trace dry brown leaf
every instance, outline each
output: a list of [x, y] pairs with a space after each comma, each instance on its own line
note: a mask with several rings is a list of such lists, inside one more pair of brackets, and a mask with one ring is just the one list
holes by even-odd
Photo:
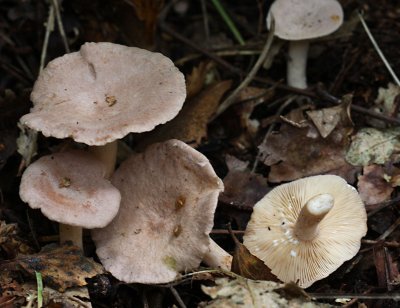
[[1, 251], [3, 251], [2, 255], [7, 257], [5, 258], [10, 259], [15, 258], [17, 254], [28, 254], [33, 252], [34, 250], [19, 236], [19, 232], [18, 228], [16, 224], [7, 224], [3, 221], [0, 221], [0, 247]]
[[210, 118], [217, 108], [222, 97], [231, 85], [231, 80], [216, 83], [208, 87], [192, 100], [186, 102], [178, 115], [174, 119], [167, 123], [158, 127], [154, 130], [148, 133], [141, 134], [140, 140], [137, 148], [142, 148], [153, 143], [165, 141], [171, 139], [177, 139], [193, 146], [199, 145], [202, 139], [207, 136], [207, 125]]
[[385, 179], [385, 172], [382, 166], [377, 165], [373, 164], [374, 165], [365, 166], [363, 169], [363, 175], [358, 177], [358, 190], [362, 199], [366, 205], [375, 204], [383, 202], [389, 200], [392, 192], [393, 192], [393, 188], [390, 182]]
[[323, 138], [325, 138], [341, 123], [346, 125], [346, 127], [352, 127], [352, 122], [350, 118], [349, 109], [351, 100], [349, 99], [343, 101], [345, 102], [337, 106], [310, 111], [306, 111], [307, 114], [313, 122], [316, 127]]
[[235, 248], [233, 256], [232, 265], [231, 271], [245, 278], [256, 280], [260, 280], [279, 281], [276, 276], [272, 274], [270, 269], [265, 265], [263, 261], [252, 255], [245, 246], [235, 239]]
[[224, 192], [220, 194], [219, 200], [226, 204], [237, 208], [251, 211], [255, 203], [257, 202], [270, 190], [266, 178], [259, 174], [253, 173], [247, 168], [247, 163], [243, 162], [236, 158], [228, 155], [226, 158], [229, 170], [228, 173], [223, 180], [224, 184]]
[[280, 128], [280, 130], [269, 135], [259, 147], [261, 159], [266, 165], [271, 166], [271, 170], [268, 177], [268, 180], [276, 183], [286, 181], [291, 181], [302, 177], [320, 174], [335, 174], [344, 178], [350, 183], [354, 182], [356, 169], [345, 161], [344, 156], [349, 142], [348, 135], [351, 132], [352, 128], [339, 123], [334, 131], [325, 138], [322, 138], [313, 124], [308, 121], [308, 127], [303, 128], [283, 123]]
[[81, 250], [77, 247], [70, 245], [57, 246], [53, 245], [48, 245], [42, 249], [40, 253], [29, 255], [22, 255], [13, 260], [0, 263], [0, 269], [10, 271], [22, 270], [30, 276], [35, 277], [35, 271], [42, 273], [43, 283], [60, 291], [63, 291], [68, 288], [87, 285], [85, 278], [89, 278], [104, 272], [103, 267], [91, 259], [84, 257]]
[[210, 61], [201, 61], [198, 66], [194, 66], [190, 74], [186, 76], [187, 99], [190, 99], [198, 94], [203, 88], [206, 82], [206, 76], [210, 71], [212, 69], [216, 66], [215, 65], [214, 63]]

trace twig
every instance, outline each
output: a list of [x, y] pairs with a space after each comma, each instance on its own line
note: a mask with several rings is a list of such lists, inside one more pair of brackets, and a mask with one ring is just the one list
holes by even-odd
[[204, 30], [205, 34], [206, 41], [209, 41], [210, 35], [209, 25], [208, 18], [208, 14], [206, 5], [205, 1], [207, 0], [201, 0], [201, 7], [203, 19]]
[[[276, 114], [280, 116], [284, 109], [294, 101], [295, 101], [296, 97], [297, 96], [290, 96], [279, 108]], [[253, 173], [255, 172], [260, 160], [261, 156], [259, 149], [251, 171]], [[275, 126], [275, 122], [274, 124], [271, 124], [266, 133], [261, 144], [264, 144], [271, 133]]]
[[242, 82], [221, 104], [217, 110], [215, 114], [210, 120], [211, 121], [215, 119], [235, 102], [235, 99], [239, 92], [247, 86], [251, 82], [261, 66], [264, 62], [271, 48], [274, 36], [274, 22], [272, 22], [269, 34], [265, 44], [259, 57], [255, 64], [244, 80]]
[[41, 53], [40, 64], [39, 73], [42, 71], [45, 65], [45, 61], [47, 53], [48, 44], [50, 35], [51, 32], [54, 31], [54, 6], [50, 4], [49, 10], [49, 14], [46, 25], [46, 30]]
[[52, 4], [53, 4], [56, 16], [58, 28], [60, 35], [64, 44], [65, 49], [68, 54], [70, 51], [70, 49], [68, 43], [67, 37], [66, 37], [63, 25], [60, 11], [59, 4], [58, 0], [52, 0]]
[[380, 48], [369, 29], [361, 13], [359, 12], [358, 11], [358, 16], [364, 28], [364, 29], [368, 36], [376, 51], [385, 65], [387, 69], [398, 86], [400, 86], [400, 81], [390, 65]]
[[378, 241], [384, 240], [386, 238], [400, 225], [400, 218], [398, 218], [383, 234], [376, 239]]
[[398, 248], [400, 247], [400, 243], [396, 241], [384, 241], [384, 242], [377, 240], [372, 240], [362, 239], [361, 242], [363, 244], [371, 245], [375, 245], [380, 244], [384, 246], [394, 248]]
[[246, 232], [242, 230], [234, 230], [218, 229], [214, 229], [209, 233], [214, 234], [225, 234], [229, 235], [230, 233], [235, 234], [243, 234]]
[[314, 299], [331, 299], [346, 298], [350, 299], [354, 298], [363, 299], [391, 299], [396, 301], [400, 300], [400, 293], [395, 293], [375, 294], [370, 294], [366, 295], [362, 294], [342, 294], [338, 293], [332, 294], [309, 293], [308, 293], [307, 294]]
[[245, 43], [240, 33], [233, 22], [229, 16], [226, 12], [219, 0], [211, 0], [211, 1], [224, 21], [232, 33], [235, 38], [239, 43], [240, 45], [244, 45]]
[[375, 214], [383, 209], [400, 201], [400, 196], [399, 196], [385, 202], [380, 203], [376, 204], [374, 204], [374, 206], [378, 205], [377, 208], [371, 211], [366, 215], [369, 217], [375, 215]]
[[214, 61], [218, 64], [232, 72], [239, 75], [242, 75], [242, 71], [239, 68], [235, 67], [226, 61], [221, 58], [217, 56], [213, 53], [205, 49], [194, 43], [185, 37], [181, 35], [175, 31], [163, 22], [160, 23], [160, 28], [165, 32], [169, 34], [192, 48], [197, 51], [205, 55]]
[[173, 286], [170, 286], [169, 288], [171, 292], [175, 298], [175, 299], [177, 302], [180, 308], [187, 308], [185, 304], [181, 298], [179, 294]]

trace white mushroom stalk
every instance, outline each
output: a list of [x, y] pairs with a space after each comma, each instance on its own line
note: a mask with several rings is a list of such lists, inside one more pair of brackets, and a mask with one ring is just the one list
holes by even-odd
[[82, 227], [77, 226], [73, 226], [61, 223], [59, 223], [59, 243], [61, 244], [66, 242], [70, 242], [74, 245], [78, 247], [82, 250], [83, 250], [83, 231]]
[[267, 23], [268, 29], [271, 25], [272, 15], [275, 23], [275, 35], [282, 39], [289, 41], [289, 46], [287, 66], [287, 82], [290, 86], [303, 89], [307, 88], [306, 69], [308, 48], [310, 40], [325, 36], [337, 30], [343, 21], [343, 11], [340, 3], [336, 0], [275, 0], [271, 6], [267, 18]]
[[114, 171], [116, 163], [117, 157], [118, 146], [118, 142], [119, 141], [115, 140], [113, 141], [101, 146], [90, 146], [89, 148], [89, 152], [93, 154], [96, 158], [102, 162], [105, 167], [106, 172], [105, 177], [105, 178], [109, 179]]
[[223, 270], [229, 271], [231, 270], [232, 260], [233, 257], [217, 244], [215, 241], [211, 240], [210, 245], [208, 251], [203, 258], [203, 262], [208, 266], [214, 268], [219, 268]]
[[289, 44], [288, 56], [287, 65], [287, 81], [288, 85], [296, 88], [305, 89], [307, 88], [307, 78], [306, 76], [307, 58], [309, 46], [309, 40], [301, 40], [299, 41], [291, 41]]
[[310, 199], [301, 210], [293, 229], [293, 233], [299, 240], [303, 240], [305, 241], [314, 239], [318, 234], [318, 226], [321, 221], [329, 212], [332, 208], [334, 204], [334, 197], [330, 194], [320, 194]]

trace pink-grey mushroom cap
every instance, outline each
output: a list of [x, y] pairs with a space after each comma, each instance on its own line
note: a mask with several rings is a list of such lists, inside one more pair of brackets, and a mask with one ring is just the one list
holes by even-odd
[[105, 169], [102, 163], [86, 152], [75, 150], [77, 151], [63, 152], [42, 157], [30, 165], [25, 171], [22, 176], [20, 188], [20, 196], [23, 201], [28, 203], [31, 208], [40, 209], [45, 216], [54, 221], [65, 224], [89, 229], [104, 227], [114, 218], [118, 211], [121, 198], [120, 192], [105, 177]]
[[34, 105], [30, 113], [21, 118], [21, 122], [32, 129], [40, 131], [46, 136], [61, 138], [71, 137], [76, 141], [91, 145], [103, 145], [123, 137], [131, 132], [142, 132], [152, 130], [156, 125], [164, 123], [175, 117], [181, 108], [186, 96], [186, 91], [184, 77], [174, 65], [170, 59], [160, 54], [137, 48], [110, 43], [85, 43], [78, 52], [74, 52], [55, 59], [49, 63], [39, 76], [34, 85], [31, 95], [31, 99]]
[[[296, 282], [303, 288], [309, 287], [316, 281], [326, 277], [335, 270], [344, 262], [352, 258], [359, 250], [362, 238], [367, 232], [367, 218], [364, 205], [357, 191], [339, 176], [331, 175], [318, 175], [297, 180], [277, 187], [272, 190], [256, 204], [244, 236], [244, 244], [251, 253], [263, 261], [282, 282]], [[311, 240], [302, 240], [295, 236], [294, 227], [303, 206], [313, 197], [327, 194], [333, 197], [334, 201], [333, 207], [319, 223], [316, 237]]]
[[267, 24], [270, 28], [271, 18], [271, 14], [274, 18], [275, 26], [275, 35], [286, 40], [301, 40], [318, 38], [329, 34], [337, 30], [343, 22], [343, 10], [339, 2], [335, 0], [276, 0], [271, 7], [267, 19]]
[[164, 283], [172, 281], [182, 272], [197, 268], [208, 250], [210, 243], [209, 234], [213, 225], [213, 218], [219, 194], [223, 189], [222, 181], [218, 178], [206, 157], [181, 141], [172, 140], [151, 145], [141, 154], [135, 154], [122, 163], [112, 177], [112, 182], [121, 192], [122, 198], [120, 210], [114, 220], [105, 228], [92, 230], [92, 236], [97, 248], [97, 253], [104, 267], [120, 280], [130, 283], [134, 282], [145, 283]]

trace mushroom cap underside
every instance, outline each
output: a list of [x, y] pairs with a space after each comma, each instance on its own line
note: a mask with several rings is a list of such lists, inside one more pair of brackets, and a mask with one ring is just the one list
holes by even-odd
[[[361, 238], [366, 234], [367, 228], [366, 224], [367, 218], [364, 205], [356, 190], [340, 177], [333, 175], [321, 175], [304, 178], [287, 184], [280, 185], [272, 190], [254, 206], [253, 213], [247, 227], [244, 237], [244, 244], [252, 254], [262, 260], [282, 282], [298, 282], [299, 286], [306, 287], [327, 276], [338, 268], [343, 262], [352, 258], [359, 251]], [[307, 201], [319, 194], [331, 194], [334, 199], [334, 206], [318, 224], [318, 235], [313, 240], [305, 241], [299, 240], [294, 233], [294, 226], [301, 210]]]

